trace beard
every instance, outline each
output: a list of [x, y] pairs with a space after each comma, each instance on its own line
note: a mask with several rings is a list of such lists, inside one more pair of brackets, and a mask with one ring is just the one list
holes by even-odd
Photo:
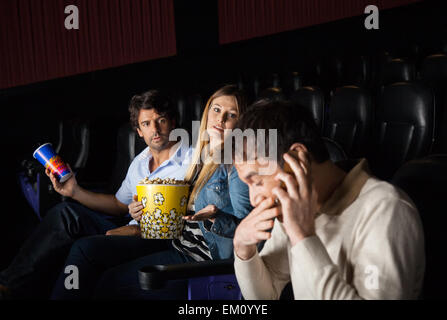
[[168, 136], [159, 134], [157, 137], [160, 137], [160, 139], [158, 142], [154, 143], [152, 142], [154, 137], [153, 135], [150, 139], [150, 143], [149, 141], [148, 145], [152, 150], [161, 151], [165, 149], [169, 146], [169, 141], [170, 143]]

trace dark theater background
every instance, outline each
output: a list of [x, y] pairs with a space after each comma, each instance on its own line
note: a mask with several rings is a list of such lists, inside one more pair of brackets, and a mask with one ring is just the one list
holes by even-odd
[[[447, 112], [443, 112], [447, 79], [447, 1], [389, 0], [52, 0], [1, 0], [0, 5], [0, 82], [2, 207], [0, 211], [0, 269], [5, 268], [49, 207], [62, 200], [52, 189], [40, 166], [31, 157], [38, 143], [52, 142], [64, 159], [74, 167], [80, 184], [93, 190], [116, 191], [136, 150], [141, 149], [141, 142], [129, 130], [127, 107], [131, 96], [151, 88], [164, 88], [171, 92], [181, 114], [180, 126], [190, 130], [192, 120], [198, 120], [206, 98], [222, 84], [235, 83], [244, 88], [252, 100], [262, 96], [278, 97], [282, 95], [309, 105], [325, 137], [335, 141], [344, 151], [340, 156], [348, 158], [368, 157], [377, 175], [397, 183], [396, 173], [406, 162], [430, 158], [439, 161], [439, 173], [423, 174], [426, 179], [417, 184], [401, 182], [411, 196], [424, 188], [423, 183], [434, 190], [421, 203], [415, 200], [422, 214], [433, 214], [430, 218], [423, 217], [427, 240], [428, 282], [435, 287], [437, 269], [435, 244], [441, 238], [445, 212], [440, 211], [440, 200], [447, 195], [441, 183], [446, 181], [447, 127]], [[79, 9], [79, 29], [66, 30], [64, 7], [75, 4]], [[368, 4], [379, 7], [379, 29], [365, 29], [365, 8]], [[415, 115], [405, 113], [416, 100], [429, 106]], [[390, 111], [398, 125], [381, 137], [383, 125], [389, 123]], [[412, 99], [413, 90], [419, 90], [420, 85], [428, 95]], [[424, 123], [408, 126], [407, 120], [414, 117]], [[397, 91], [401, 90], [401, 96], [388, 98]], [[434, 293], [426, 297], [440, 297]]]

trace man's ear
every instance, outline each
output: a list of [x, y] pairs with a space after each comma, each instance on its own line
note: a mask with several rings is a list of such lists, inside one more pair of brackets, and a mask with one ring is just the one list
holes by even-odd
[[143, 137], [143, 135], [141, 130], [139, 129], [141, 128], [136, 128], [136, 130], [138, 134], [142, 139]]
[[308, 149], [302, 144], [300, 143], [294, 143], [294, 145], [293, 143], [289, 149], [289, 151], [296, 151], [296, 152], [300, 151], [304, 151], [304, 152], [308, 153]]

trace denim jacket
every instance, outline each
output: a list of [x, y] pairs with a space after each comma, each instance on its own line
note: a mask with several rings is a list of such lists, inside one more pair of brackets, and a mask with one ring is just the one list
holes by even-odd
[[214, 204], [218, 209], [213, 224], [208, 220], [198, 222], [213, 259], [214, 260], [233, 258], [233, 239], [235, 230], [239, 222], [250, 213], [253, 208], [250, 204], [248, 186], [239, 179], [237, 172], [234, 166], [230, 168], [224, 165], [220, 165], [199, 193], [195, 201], [195, 211], [198, 211], [210, 204]]

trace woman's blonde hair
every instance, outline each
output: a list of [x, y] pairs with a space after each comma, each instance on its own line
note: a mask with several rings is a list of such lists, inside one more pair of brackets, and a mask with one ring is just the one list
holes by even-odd
[[[206, 134], [209, 110], [212, 103], [216, 98], [224, 96], [231, 96], [235, 98], [238, 112], [238, 118], [244, 112], [247, 106], [246, 103], [245, 96], [241, 90], [235, 85], [226, 85], [215, 92], [208, 100], [204, 109], [199, 130], [199, 135], [193, 155], [191, 165], [188, 167], [185, 178], [186, 182], [193, 185], [193, 188], [189, 199], [188, 206], [190, 208], [199, 192], [214, 173], [219, 165], [219, 164], [212, 161], [211, 157], [213, 150], [210, 150], [209, 139], [205, 139], [204, 135]], [[204, 164], [201, 163], [202, 152], [204, 152], [204, 159], [206, 159]]]

